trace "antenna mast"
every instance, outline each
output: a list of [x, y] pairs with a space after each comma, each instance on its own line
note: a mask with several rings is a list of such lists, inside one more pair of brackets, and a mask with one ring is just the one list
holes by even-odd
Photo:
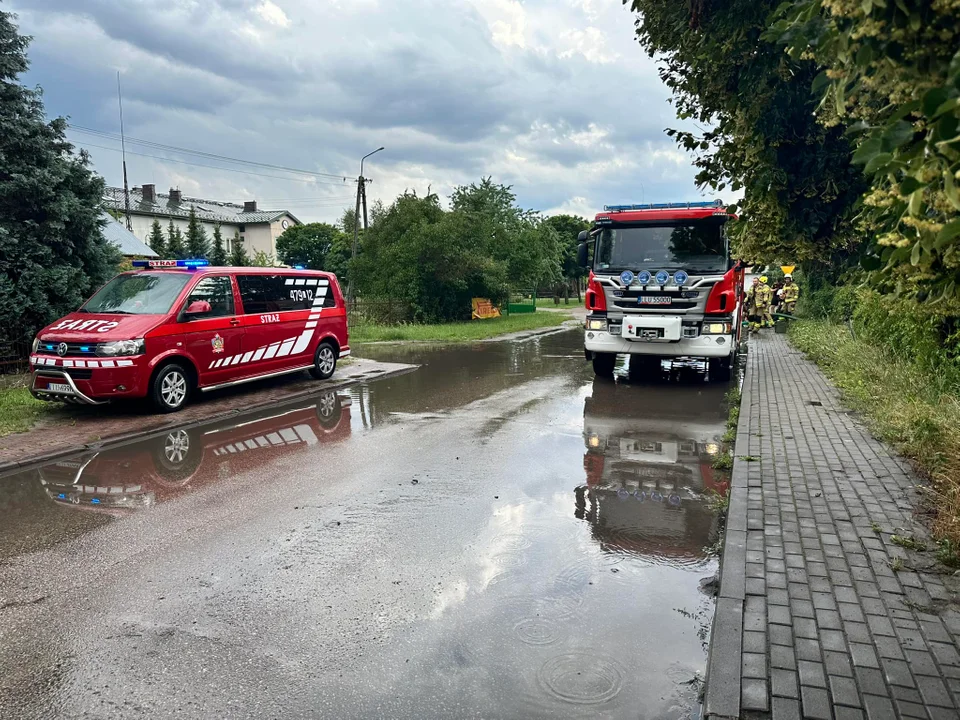
[[125, 142], [123, 118], [122, 103], [122, 98], [120, 80], [120, 70], [117, 74], [118, 97], [120, 124], [123, 175], [124, 191], [126, 228], [132, 232], [132, 224], [130, 210], [130, 200], [125, 153]]

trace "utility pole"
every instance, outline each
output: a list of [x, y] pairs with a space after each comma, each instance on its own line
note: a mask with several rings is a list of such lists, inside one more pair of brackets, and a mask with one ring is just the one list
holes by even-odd
[[367, 229], [367, 215], [365, 189], [365, 179], [363, 175], [363, 164], [365, 159], [378, 152], [385, 150], [382, 146], [361, 158], [361, 170], [358, 179], [357, 195], [354, 219], [354, 233], [351, 258], [351, 271], [348, 286], [348, 300], [352, 301], [355, 297], [355, 283], [352, 276], [354, 263], [357, 256], [358, 248], [358, 238], [360, 219], [360, 209], [362, 200], [364, 213], [364, 229]]
[[361, 178], [360, 188], [363, 213], [363, 224], [364, 230], [368, 230], [368, 222], [367, 201], [365, 187], [367, 180], [366, 178]]
[[126, 227], [128, 231], [132, 231], [132, 223], [130, 209], [130, 201], [126, 162], [125, 157], [125, 142], [122, 107], [122, 98], [120, 80], [120, 73], [118, 70], [117, 75], [118, 97], [121, 137], [122, 162], [124, 189], [125, 213]]

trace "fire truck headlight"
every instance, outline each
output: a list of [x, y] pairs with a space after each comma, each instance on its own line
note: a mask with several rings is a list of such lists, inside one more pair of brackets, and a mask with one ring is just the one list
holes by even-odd
[[96, 346], [96, 354], [100, 356], [109, 357], [137, 355], [142, 354], [144, 350], [144, 341], [141, 337], [140, 339], [124, 340], [101, 343]]
[[588, 329], [593, 330], [606, 330], [606, 320], [591, 319], [587, 321], [587, 325]]
[[600, 444], [600, 440], [599, 436], [595, 435], [591, 435], [588, 439], [589, 446], [593, 448], [597, 448]]
[[715, 443], [707, 443], [705, 446], [705, 450], [707, 454], [712, 455], [717, 455], [719, 452], [719, 444]]
[[731, 332], [731, 323], [704, 323], [702, 329], [702, 334], [713, 334], [717, 335], [728, 334]]

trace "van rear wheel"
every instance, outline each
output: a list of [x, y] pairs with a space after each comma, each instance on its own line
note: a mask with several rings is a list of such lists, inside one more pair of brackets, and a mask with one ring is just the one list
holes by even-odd
[[314, 359], [314, 367], [310, 368], [310, 373], [315, 379], [322, 380], [330, 378], [333, 374], [335, 370], [337, 362], [337, 353], [334, 347], [330, 342], [324, 341], [317, 348]]
[[613, 377], [616, 360], [616, 354], [610, 353], [600, 353], [594, 352], [592, 362], [595, 375], [602, 377]]

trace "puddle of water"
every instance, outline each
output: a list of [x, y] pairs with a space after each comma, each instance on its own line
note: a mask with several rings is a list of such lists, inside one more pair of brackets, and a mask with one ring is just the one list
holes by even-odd
[[[445, 439], [448, 451], [472, 458], [469, 468], [424, 469], [415, 483], [389, 478], [393, 494], [343, 505], [336, 521], [340, 542], [334, 549], [316, 529], [304, 530], [303, 544], [277, 555], [276, 565], [292, 573], [276, 583], [307, 612], [317, 610], [350, 641], [381, 621], [389, 630], [337, 667], [339, 676], [279, 677], [277, 692], [293, 687], [287, 715], [322, 706], [333, 716], [641, 717], [669, 720], [699, 716], [698, 680], [703, 674], [713, 602], [699, 593], [699, 579], [716, 571], [716, 562], [703, 550], [714, 541], [717, 520], [702, 498], [709, 491], [726, 492], [726, 480], [711, 469], [725, 425], [724, 385], [707, 383], [697, 373], [639, 381], [595, 379], [578, 352], [581, 335], [575, 331], [518, 343], [488, 343], [448, 349], [386, 346], [368, 350], [373, 357], [423, 363], [420, 371], [250, 416], [171, 432], [110, 451], [79, 455], [0, 482], [0, 560], [69, 540], [108, 522], [124, 522], [163, 503], [190, 503], [201, 488], [227, 492], [235, 480], [255, 473], [282, 488], [288, 459], [305, 460], [375, 446], [385, 469], [445, 467], [425, 446], [422, 458], [403, 455], [395, 435], [454, 427], [471, 430]], [[443, 581], [426, 598], [397, 596], [398, 625], [387, 623], [390, 582], [407, 562], [424, 572], [432, 549], [448, 563]], [[378, 580], [330, 587], [311, 579], [310, 560], [354, 549], [353, 566], [376, 562]], [[291, 667], [320, 651], [283, 646], [280, 626], [273, 642], [292, 654]], [[265, 596], [244, 597], [243, 611], [269, 617]], [[337, 593], [380, 616], [354, 609], [337, 616]], [[307, 647], [318, 618], [296, 629]], [[222, 667], [224, 687], [238, 679]], [[402, 526], [381, 536], [376, 528]], [[464, 548], [450, 561], [449, 547]], [[397, 538], [388, 550], [382, 537]]]

